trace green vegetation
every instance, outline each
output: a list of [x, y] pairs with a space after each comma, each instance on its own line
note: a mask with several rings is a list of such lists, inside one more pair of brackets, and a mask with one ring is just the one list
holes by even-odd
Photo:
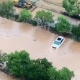
[[14, 6], [13, 2], [9, 1], [1, 3], [0, 4], [0, 16], [8, 18], [11, 18], [13, 16], [14, 12], [13, 6]]
[[13, 75], [17, 77], [22, 77], [20, 78], [25, 77], [26, 77], [26, 74], [28, 74], [28, 68], [30, 64], [31, 60], [30, 62], [29, 54], [25, 51], [19, 51], [21, 52], [16, 51], [15, 52], [8, 55], [8, 59], [7, 68], [9, 72]]
[[43, 58], [45, 59], [41, 59], [33, 60], [33, 64], [31, 66], [29, 70], [30, 70], [28, 74], [30, 74], [28, 76], [28, 80], [34, 80], [32, 79], [37, 80], [49, 80], [50, 79], [48, 75], [50, 75], [46, 72], [48, 72], [48, 69], [52, 67], [52, 64], [51, 63], [46, 60], [48, 59]]
[[[53, 67], [51, 62], [48, 62], [48, 60], [46, 58], [34, 60], [30, 59], [29, 54], [29, 53], [23, 50], [24, 51], [15, 51], [14, 53], [1, 55], [0, 57], [0, 61], [1, 63], [6, 61], [7, 62], [7, 66], [6, 67], [8, 72], [14, 76], [25, 79], [26, 80], [71, 80], [74, 76], [74, 72], [69, 70], [70, 69], [66, 68], [65, 67], [59, 70], [58, 70], [54, 67]], [[14, 14], [13, 3], [10, 1], [6, 2], [4, 2], [0, 4], [0, 16], [8, 18], [12, 18], [19, 19], [19, 21], [26, 22], [27, 22], [31, 21], [32, 17], [31, 13], [28, 10], [24, 9], [21, 11], [19, 15], [15, 15], [14, 17]], [[56, 24], [56, 28], [52, 28], [53, 32], [54, 30], [58, 31], [56, 32], [62, 34], [69, 33], [70, 31], [70, 29], [72, 33], [72, 34], [76, 36], [77, 38], [78, 39], [80, 35], [80, 25], [76, 27], [72, 27], [72, 31], [71, 28], [71, 24], [69, 22], [65, 17], [61, 16], [59, 18], [58, 16], [58, 21], [60, 21]], [[78, 5], [77, 0], [73, 1], [75, 0], [64, 0], [63, 2], [63, 6], [69, 14], [69, 15], [73, 16], [71, 15], [78, 15], [80, 14], [80, 10], [79, 6], [76, 8], [77, 7], [73, 5], [76, 3]], [[44, 27], [46, 22], [51, 22], [49, 23], [53, 22], [53, 17], [52, 13], [47, 11], [47, 12], [43, 10], [37, 12], [35, 18], [37, 18], [41, 19], [42, 23], [43, 28]], [[33, 20], [32, 23], [32, 24], [36, 26], [37, 24], [37, 22]], [[69, 5], [67, 4], [69, 1]]]
[[[35, 16], [35, 18], [34, 16], [32, 20], [32, 15], [28, 10], [24, 9], [19, 13], [21, 14], [17, 14], [13, 7], [14, 7], [13, 1], [12, 3], [10, 0], [9, 1], [0, 3], [0, 16], [11, 19], [17, 21], [22, 22], [26, 22], [32, 24], [34, 26], [38, 26], [36, 25], [43, 26], [43, 28], [49, 29], [50, 31], [55, 33], [70, 37], [78, 41], [79, 41], [80, 37], [79, 39], [80, 33], [80, 25], [76, 27], [72, 26], [68, 20], [66, 19], [67, 18], [62, 16], [58, 17], [58, 23], [54, 25], [56, 26], [55, 29], [53, 25], [53, 27], [48, 25], [48, 23], [51, 24], [49, 23], [54, 23], [53, 16], [51, 12], [42, 10], [37, 12]], [[63, 0], [62, 5], [63, 3], [63, 6], [67, 12], [68, 12], [70, 16], [77, 15], [79, 15], [80, 13], [80, 5], [79, 7], [80, 3], [77, 1], [79, 0]], [[75, 39], [76, 38], [78, 39]]]
[[70, 32], [72, 32], [75, 37], [76, 35], [77, 40], [79, 40], [80, 36], [80, 25], [78, 26], [74, 26], [72, 27], [72, 31]]
[[[67, 68], [63, 67], [60, 71], [59, 69], [59, 77], [60, 75], [59, 80], [71, 80], [72, 76], [74, 76], [73, 72], [71, 71]], [[63, 75], [64, 75], [64, 76], [63, 77]], [[57, 78], [57, 80], [58, 80], [58, 79]]]
[[7, 59], [5, 59], [7, 62], [7, 72], [8, 70], [10, 75], [11, 74], [16, 77], [21, 78], [25, 80], [71, 80], [72, 78], [73, 76], [74, 78], [74, 72], [69, 70], [70, 69], [66, 68], [65, 67], [59, 70], [57, 70], [54, 66], [53, 68], [52, 63], [48, 62], [48, 60], [46, 58], [34, 60], [30, 59], [29, 54], [29, 53], [24, 50], [22, 51], [18, 51], [20, 52], [16, 51], [14, 53], [8, 54], [7, 55], [5, 58]]
[[47, 22], [53, 22], [53, 16], [51, 12], [42, 10], [40, 12], [39, 10], [36, 14], [35, 18], [37, 18], [41, 19], [42, 23], [43, 28], [45, 24]]
[[33, 20], [32, 19], [31, 23], [33, 26], [37, 26], [37, 21]]
[[71, 27], [70, 23], [64, 16], [60, 16], [59, 18], [58, 16], [58, 23], [56, 24], [56, 28], [57, 32], [63, 34], [71, 32], [70, 31], [70, 27]]
[[19, 20], [23, 22], [29, 22], [31, 20], [32, 16], [30, 12], [28, 10], [24, 9], [20, 12], [19, 16], [20, 16]]
[[5, 53], [1, 50], [0, 51], [0, 63], [7, 61], [7, 54]]
[[79, 17], [80, 11], [80, 1], [78, 0], [63, 0], [62, 5], [68, 13], [70, 16], [78, 15]]
[[4, 2], [0, 3], [0, 16], [11, 19], [22, 22], [29, 22], [31, 20], [32, 16], [30, 12], [28, 10], [24, 9], [19, 13], [21, 14], [16, 14], [15, 12], [17, 11], [15, 11], [13, 2], [9, 0], [9, 1]]

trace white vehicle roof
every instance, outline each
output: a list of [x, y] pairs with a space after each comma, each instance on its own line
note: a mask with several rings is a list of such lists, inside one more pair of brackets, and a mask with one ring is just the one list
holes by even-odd
[[[53, 40], [52, 47], [59, 48], [65, 40], [65, 38], [61, 36], [58, 36], [56, 40], [54, 42]], [[63, 42], [60, 41], [64, 40], [63, 41]], [[58, 39], [59, 38], [61, 39]], [[61, 43], [60, 44], [60, 42], [61, 42]]]
[[[64, 37], [61, 36], [57, 37], [57, 38], [54, 42], [56, 41], [61, 42], [62, 39], [65, 40]], [[57, 39], [60, 38], [60, 40]]]

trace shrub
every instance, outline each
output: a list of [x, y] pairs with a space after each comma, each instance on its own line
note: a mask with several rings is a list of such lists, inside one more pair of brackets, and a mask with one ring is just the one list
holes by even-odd
[[25, 51], [24, 50], [19, 52], [17, 51], [15, 51], [15, 52], [8, 55], [8, 59], [7, 68], [9, 72], [13, 75], [17, 77], [21, 77], [19, 78], [24, 77], [22, 78], [26, 77], [27, 73], [28, 75], [27, 71], [28, 73], [28, 68], [30, 64], [30, 59], [29, 54]]
[[53, 22], [53, 16], [51, 12], [47, 11], [47, 12], [43, 10], [39, 11], [36, 13], [35, 19], [36, 18], [37, 18], [41, 19], [42, 23], [43, 28], [44, 26], [46, 21], [47, 22]]
[[80, 3], [79, 0], [63, 0], [62, 2], [62, 6], [63, 6], [70, 16], [78, 15], [79, 17], [80, 11], [80, 5], [79, 7]]
[[56, 28], [52, 27], [50, 27], [49, 31], [56, 33], [57, 33]]
[[37, 22], [33, 20], [32, 19], [31, 23], [33, 26], [37, 26]]
[[9, 0], [10, 1], [4, 2], [3, 1], [0, 5], [0, 16], [4, 17], [9, 18], [13, 16], [14, 12], [13, 6], [14, 6], [13, 2]]
[[0, 53], [0, 63], [2, 63], [6, 61], [7, 61], [7, 54], [5, 53], [1, 54], [3, 53]]
[[61, 16], [59, 17], [58, 18], [58, 23], [56, 25], [56, 29], [58, 33], [65, 34], [70, 32], [71, 27], [70, 23], [65, 17]]
[[24, 9], [20, 12], [19, 17], [19, 21], [22, 22], [29, 22], [31, 20], [32, 16], [30, 12], [28, 10]]
[[14, 18], [18, 20], [19, 18], [19, 14], [15, 14], [14, 17]]
[[77, 40], [80, 38], [80, 26], [73, 26], [71, 32], [74, 33], [72, 34], [76, 36]]
[[28, 53], [27, 52], [23, 50], [24, 51], [17, 52], [19, 51], [15, 51], [15, 52], [8, 55], [8, 59], [6, 60], [8, 60], [7, 67], [8, 71], [15, 76], [20, 78], [24, 78], [24, 80], [71, 80], [72, 77], [74, 77], [74, 73], [68, 69], [67, 68], [63, 68], [60, 70], [58, 70], [54, 67], [53, 67], [51, 62], [48, 62], [48, 60], [46, 58], [34, 60], [31, 60]]
[[[72, 80], [70, 79], [75, 76], [74, 75], [73, 71], [70, 71], [68, 68], [64, 67], [62, 69], [58, 71], [60, 78], [59, 76], [59, 80]], [[58, 80], [58, 79], [57, 78], [57, 80]]]

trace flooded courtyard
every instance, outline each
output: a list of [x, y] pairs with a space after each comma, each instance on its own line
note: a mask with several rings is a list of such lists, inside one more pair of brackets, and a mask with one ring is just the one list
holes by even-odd
[[[20, 51], [21, 50], [25, 50], [29, 52], [32, 59], [43, 58], [45, 57], [46, 58], [51, 62], [53, 63], [53, 65], [59, 69], [63, 67], [66, 67], [75, 72], [75, 76], [74, 80], [80, 80], [80, 63], [79, 65], [80, 57], [80, 51], [79, 46], [80, 48], [80, 43], [77, 42], [69, 39], [67, 37], [65, 43], [57, 50], [51, 48], [51, 47], [53, 40], [54, 40], [59, 36], [55, 34], [40, 28], [40, 26], [35, 27], [29, 24], [25, 23], [16, 23], [18, 22], [8, 20], [4, 18], [0, 18], [0, 49], [3, 51], [8, 53], [13, 52], [16, 50]], [[0, 78], [2, 80], [1, 77]], [[3, 80], [5, 80], [4, 78]]]

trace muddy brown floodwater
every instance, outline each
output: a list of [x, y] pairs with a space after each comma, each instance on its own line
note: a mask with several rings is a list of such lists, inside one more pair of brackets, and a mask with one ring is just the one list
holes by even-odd
[[[25, 23], [20, 23], [13, 21], [8, 20], [4, 18], [1, 18], [0, 16], [0, 49], [3, 50], [3, 51], [8, 53], [13, 52], [16, 50], [20, 51], [21, 50], [25, 50], [29, 52], [30, 53], [30, 57], [33, 59], [42, 58], [46, 57], [49, 61], [53, 63], [53, 65], [59, 69], [63, 67], [65, 67], [69, 68], [69, 69], [74, 71], [75, 75], [75, 78], [72, 80], [80, 80], [80, 62], [79, 64], [80, 58], [80, 43], [77, 42], [69, 39], [67, 37], [64, 44], [57, 50], [52, 49], [51, 47], [53, 40], [54, 40], [59, 36], [52, 33], [50, 33], [50, 32], [40, 28], [39, 26], [35, 27], [32, 26], [32, 25]], [[14, 79], [7, 75], [1, 72], [0, 73], [0, 80], [14, 80]], [[39, 8], [32, 12], [33, 14], [34, 16], [36, 12], [37, 11], [42, 9], [40, 8]], [[61, 2], [62, 0], [54, 0], [54, 2], [62, 3]], [[60, 14], [54, 13], [52, 14], [57, 15], [54, 17], [58, 17]], [[17, 9], [18, 12], [22, 10], [21, 9]], [[75, 24], [76, 23], [78, 22], [74, 20]], [[2, 1], [4, 0], [0, 0], [1, 1]]]
[[[0, 49], [4, 51], [5, 52], [9, 53], [14, 51], [16, 50], [20, 51], [21, 50], [25, 50], [29, 52], [30, 53], [30, 57], [33, 59], [42, 58], [46, 57], [49, 61], [53, 63], [53, 65], [59, 69], [63, 67], [68, 67], [69, 69], [74, 71], [75, 72], [75, 76], [74, 80], [80, 80], [80, 63], [79, 65], [80, 57], [80, 51], [79, 46], [80, 48], [80, 43], [74, 41], [67, 38], [66, 39], [65, 43], [57, 50], [52, 49], [51, 47], [52, 41], [56, 39], [58, 35], [56, 35], [52, 33], [50, 33], [50, 32], [40, 28], [39, 26], [35, 27], [32, 26], [32, 25], [25, 23], [20, 23], [8, 20], [4, 18], [0, 18]], [[1, 80], [5, 80], [4, 78], [7, 77], [6, 75], [0, 72], [1, 75], [6, 76], [2, 79], [2, 77], [0, 77]], [[10, 78], [10, 80], [14, 80], [12, 79]]]

